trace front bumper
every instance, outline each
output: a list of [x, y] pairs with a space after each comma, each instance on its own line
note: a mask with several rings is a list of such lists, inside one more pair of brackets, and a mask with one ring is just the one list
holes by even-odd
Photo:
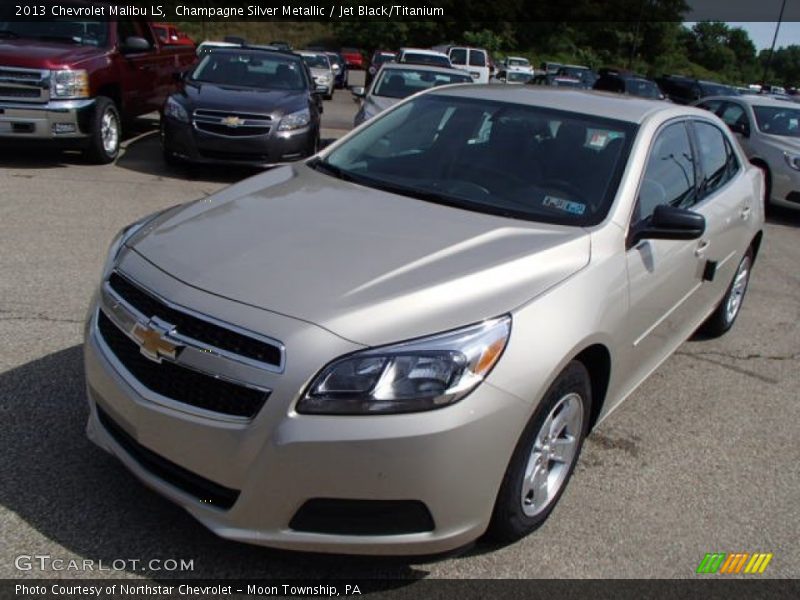
[[51, 101], [44, 104], [0, 102], [0, 141], [17, 140], [84, 140], [91, 134], [91, 126], [95, 103], [92, 98], [82, 100], [71, 100]]
[[[137, 391], [139, 385], [115, 360], [96, 328], [96, 305], [90, 311], [84, 348], [87, 387], [90, 409], [87, 432], [91, 440], [115, 456], [146, 485], [180, 505], [215, 533], [227, 539], [293, 550], [366, 554], [432, 554], [459, 548], [480, 536], [488, 525], [500, 483], [522, 426], [527, 421], [529, 408], [518, 399], [485, 383], [463, 401], [441, 410], [414, 414], [352, 417], [300, 415], [293, 410], [294, 402], [315, 372], [331, 359], [356, 348], [351, 344], [315, 326], [229, 302], [222, 309], [225, 318], [238, 313], [242, 325], [257, 320], [278, 332], [286, 345], [287, 359], [284, 373], [270, 374], [272, 393], [261, 412], [249, 423], [233, 423], [186, 412], [152, 401]], [[434, 526], [424, 531], [374, 535], [357, 532], [319, 533], [294, 526], [293, 519], [308, 501], [323, 500], [413, 502], [426, 506]], [[101, 421], [98, 407], [143, 448], [187, 471], [237, 493], [231, 508], [223, 510], [154, 473], [128, 450]], [[184, 307], [191, 296], [197, 311], [220, 300], [172, 281]], [[148, 286], [170, 278], [149, 268]]]
[[276, 127], [265, 135], [246, 137], [231, 137], [212, 134], [197, 129], [190, 124], [179, 122], [173, 119], [162, 117], [162, 141], [165, 152], [183, 161], [202, 164], [232, 164], [256, 167], [268, 167], [287, 162], [303, 159], [313, 154], [316, 129], [312, 126], [289, 132], [278, 132]]

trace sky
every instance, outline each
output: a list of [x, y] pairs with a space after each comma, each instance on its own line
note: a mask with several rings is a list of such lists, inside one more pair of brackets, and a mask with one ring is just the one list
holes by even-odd
[[[770, 47], [775, 31], [776, 22], [729, 22], [728, 25], [732, 27], [740, 27], [746, 30], [755, 45], [757, 50]], [[800, 22], [792, 21], [794, 22], [782, 22], [776, 44], [776, 48], [795, 44], [800, 45]]]

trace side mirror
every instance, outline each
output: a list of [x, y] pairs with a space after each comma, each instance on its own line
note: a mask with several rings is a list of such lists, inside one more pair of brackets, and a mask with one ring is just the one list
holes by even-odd
[[630, 247], [634, 246], [640, 241], [646, 239], [689, 240], [697, 239], [703, 235], [706, 225], [704, 216], [691, 210], [665, 205], [660, 205], [655, 208], [652, 216], [639, 227], [631, 232]]
[[136, 36], [133, 36], [126, 38], [120, 48], [122, 52], [127, 53], [145, 52], [151, 49], [150, 43], [144, 38]]
[[740, 121], [738, 121], [730, 125], [730, 128], [734, 133], [742, 135], [744, 137], [750, 137], [750, 128], [748, 123]]
[[366, 96], [366, 90], [364, 86], [352, 86], [350, 89], [352, 95], [358, 98], [362, 98]]

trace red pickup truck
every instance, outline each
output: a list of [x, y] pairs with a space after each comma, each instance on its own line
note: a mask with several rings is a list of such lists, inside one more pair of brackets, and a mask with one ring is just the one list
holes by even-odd
[[161, 42], [148, 21], [133, 17], [110, 21], [95, 20], [0, 21], [0, 146], [12, 146], [24, 140], [36, 140], [82, 150], [91, 161], [102, 164], [112, 162], [119, 152], [123, 124], [137, 116], [159, 110], [166, 97], [176, 89], [180, 77], [197, 59], [191, 46], [168, 45]]

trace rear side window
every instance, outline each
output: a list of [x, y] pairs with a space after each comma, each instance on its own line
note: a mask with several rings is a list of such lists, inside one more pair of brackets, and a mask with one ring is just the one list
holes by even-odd
[[640, 186], [639, 196], [633, 219], [633, 224], [650, 217], [658, 205], [669, 205], [679, 207], [687, 207], [693, 205], [696, 199], [695, 188], [695, 172], [693, 154], [686, 124], [682, 122], [669, 125], [660, 132], [651, 150], [644, 176]]
[[486, 67], [486, 56], [484, 51], [480, 50], [469, 50], [469, 62], [470, 66], [482, 67]]
[[693, 124], [695, 132], [703, 176], [700, 195], [704, 197], [712, 194], [733, 178], [738, 171], [739, 165], [731, 146], [723, 132], [712, 124], [698, 121]]

